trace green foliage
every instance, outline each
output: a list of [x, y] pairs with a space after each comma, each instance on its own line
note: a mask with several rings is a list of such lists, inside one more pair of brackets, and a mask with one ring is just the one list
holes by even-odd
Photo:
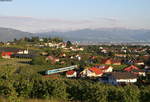
[[29, 98], [33, 98], [52, 99], [57, 99], [63, 101], [68, 101], [66, 100], [73, 101], [92, 102], [149, 102], [150, 100], [149, 98], [150, 94], [149, 86], [145, 87], [139, 88], [136, 86], [132, 85], [128, 85], [124, 87], [118, 86], [113, 86], [102, 84], [98, 82], [94, 82], [86, 80], [79, 80], [73, 79], [75, 80], [69, 79], [62, 80], [56, 79], [49, 79], [41, 78], [37, 76], [34, 75], [22, 76], [22, 74], [12, 75], [12, 73], [6, 72], [9, 77], [6, 78], [0, 77], [0, 96], [5, 97], [7, 97], [10, 101], [11, 102], [16, 102], [16, 100], [18, 100], [17, 102], [20, 102], [20, 99], [17, 97]]
[[73, 45], [72, 44], [71, 41], [67, 41], [67, 43], [66, 47], [69, 48]]
[[88, 102], [106, 102], [107, 98], [107, 91], [104, 86], [103, 86], [98, 83], [94, 83], [96, 84], [90, 84], [85, 87], [86, 89], [85, 88], [85, 93], [83, 94], [84, 98], [85, 101]]
[[123, 95], [124, 91], [122, 87], [110, 87], [108, 90], [108, 95], [107, 99], [108, 97], [108, 102], [124, 102], [124, 93]]
[[2, 52], [0, 52], [0, 59], [2, 59]]
[[62, 50], [63, 49], [57, 49], [53, 50], [49, 50], [48, 53], [51, 57], [51, 55], [58, 57], [59, 56], [63, 53]]
[[33, 87], [33, 83], [28, 80], [22, 80], [14, 82], [14, 86], [16, 90], [16, 92], [17, 92], [19, 97], [22, 97], [29, 98], [29, 96]]
[[43, 65], [47, 64], [46, 59], [45, 61], [45, 57], [41, 56], [37, 56], [33, 58], [31, 64], [36, 65]]
[[150, 58], [149, 58], [145, 61], [146, 65], [150, 65]]
[[125, 92], [124, 96], [125, 102], [139, 102], [140, 94], [140, 92], [137, 86], [128, 86], [124, 87], [124, 92]]
[[146, 87], [141, 88], [141, 92], [140, 101], [143, 102], [150, 102], [150, 86], [146, 86]]
[[54, 37], [56, 38], [52, 38], [51, 41], [54, 42], [58, 43], [63, 42], [63, 39], [62, 39], [58, 37]]

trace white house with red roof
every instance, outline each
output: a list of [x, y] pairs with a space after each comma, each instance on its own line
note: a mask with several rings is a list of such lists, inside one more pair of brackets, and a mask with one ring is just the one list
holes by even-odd
[[77, 72], [72, 70], [71, 71], [67, 71], [66, 73], [66, 77], [70, 78], [77, 77]]
[[1, 56], [3, 57], [1, 58], [5, 58], [8, 59], [12, 57], [10, 56], [14, 53], [10, 52], [2, 52]]
[[112, 66], [108, 66], [104, 65], [105, 66], [94, 66], [97, 68], [101, 69], [101, 71], [105, 73], [112, 72], [113, 72], [113, 67]]
[[46, 59], [46, 60], [50, 60], [53, 64], [60, 61], [60, 59], [58, 58], [56, 58], [52, 56], [48, 56]]
[[90, 68], [88, 68], [84, 70], [80, 73], [81, 77], [99, 77], [103, 75], [103, 73], [101, 69], [94, 67]]

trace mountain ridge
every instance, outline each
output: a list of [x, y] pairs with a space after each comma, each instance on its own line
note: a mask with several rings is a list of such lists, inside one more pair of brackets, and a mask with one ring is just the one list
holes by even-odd
[[0, 41], [4, 42], [9, 41], [11, 41], [15, 39], [15, 38], [18, 39], [24, 37], [28, 37], [32, 35], [32, 33], [25, 32], [18, 30], [10, 28], [6, 28], [0, 27]]
[[62, 32], [58, 31], [49, 32], [37, 33], [32, 33], [24, 32], [19, 30], [8, 28], [4, 28], [0, 27], [0, 41], [10, 41], [14, 39], [15, 38], [20, 39], [18, 38], [27, 37], [35, 36], [44, 37], [60, 37], [64, 39], [64, 40], [79, 41], [84, 41], [101, 42], [138, 42], [142, 41], [146, 42], [150, 42], [150, 30], [142, 29], [135, 29], [117, 28], [109, 28], [91, 29], [83, 29], [71, 31]]
[[133, 42], [131, 41], [135, 42], [142, 41], [148, 42], [150, 41], [149, 37], [150, 39], [150, 30], [140, 29], [135, 29], [137, 30], [132, 29], [116, 28], [107, 28], [103, 29], [85, 29], [72, 31], [64, 32], [49, 32], [36, 34], [39, 36], [50, 36], [61, 37], [67, 40], [69, 39], [73, 41], [94, 41], [99, 42], [97, 41], [102, 42]]

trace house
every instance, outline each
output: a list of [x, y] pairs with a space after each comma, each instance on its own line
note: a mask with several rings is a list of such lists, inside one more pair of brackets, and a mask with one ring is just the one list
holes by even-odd
[[146, 72], [150, 72], [150, 66], [149, 65], [145, 65], [144, 68]]
[[130, 66], [123, 69], [125, 71], [130, 72], [136, 75], [141, 76], [146, 76], [146, 73], [141, 69], [133, 65]]
[[48, 52], [41, 52], [40, 54], [43, 56], [47, 56], [48, 54]]
[[80, 61], [81, 60], [81, 56], [77, 54], [75, 57]]
[[103, 75], [103, 71], [102, 73], [101, 69], [93, 67], [92, 68], [88, 68], [83, 70], [80, 74], [81, 77], [99, 77]]
[[113, 85], [117, 85], [126, 84], [133, 83], [137, 82], [137, 76], [135, 74], [128, 72], [113, 72], [109, 74], [108, 77], [108, 83]]
[[60, 61], [60, 59], [58, 58], [56, 58], [52, 56], [48, 56], [46, 59], [47, 61], [50, 60], [53, 64]]
[[117, 65], [121, 65], [121, 60], [118, 60], [109, 58], [107, 59], [102, 60], [102, 64], [106, 64], [111, 65], [109, 64]]
[[96, 65], [95, 67], [100, 69], [101, 71], [105, 73], [112, 72], [113, 71], [113, 67], [111, 66], [100, 66]]
[[28, 50], [15, 48], [5, 47], [0, 47], [0, 51], [2, 54], [1, 53], [2, 58], [11, 58], [11, 55], [14, 54], [28, 54], [29, 53]]
[[67, 55], [64, 53], [63, 52], [60, 56], [61, 58], [65, 58]]
[[77, 72], [72, 70], [71, 71], [67, 71], [66, 73], [66, 77], [70, 78], [77, 77]]
[[134, 64], [139, 65], [144, 65], [144, 62], [142, 61], [134, 61]]
[[112, 63], [114, 65], [121, 65], [122, 63], [122, 61], [120, 60], [113, 60]]
[[29, 51], [27, 50], [20, 50], [16, 53], [19, 54], [29, 54]]
[[1, 57], [7, 59], [11, 58], [12, 52], [2, 52], [1, 56], [3, 56]]
[[104, 59], [102, 60], [102, 64], [109, 64], [107, 65], [112, 64], [112, 59], [108, 58], [109, 59]]
[[105, 49], [101, 49], [101, 52], [105, 54], [109, 52]]

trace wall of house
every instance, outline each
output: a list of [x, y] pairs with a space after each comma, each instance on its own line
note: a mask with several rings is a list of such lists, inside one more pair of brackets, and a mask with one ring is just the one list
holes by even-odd
[[116, 82], [122, 82], [129, 83], [133, 83], [137, 82], [137, 81], [136, 77], [135, 79], [117, 79]]
[[67, 74], [66, 77], [70, 78], [73, 77], [77, 77], [77, 73], [75, 71], [74, 74], [70, 75]]
[[10, 59], [11, 57], [12, 56], [4, 55], [6, 56], [2, 56], [2, 58], [6, 59]]
[[137, 81], [136, 77], [135, 79], [119, 79], [109, 78], [108, 81], [109, 84], [118, 85], [118, 83], [122, 83], [120, 82], [125, 83], [133, 83], [137, 82]]
[[87, 70], [87, 76], [90, 77], [96, 76], [95, 73], [91, 72], [92, 71]]
[[84, 77], [95, 77], [102, 76], [102, 74], [98, 74], [98, 75], [93, 72], [89, 71], [91, 70], [85, 69], [86, 70], [82, 71], [81, 76]]
[[112, 69], [114, 68], [110, 67], [108, 69], [103, 72], [112, 72], [114, 70]]

